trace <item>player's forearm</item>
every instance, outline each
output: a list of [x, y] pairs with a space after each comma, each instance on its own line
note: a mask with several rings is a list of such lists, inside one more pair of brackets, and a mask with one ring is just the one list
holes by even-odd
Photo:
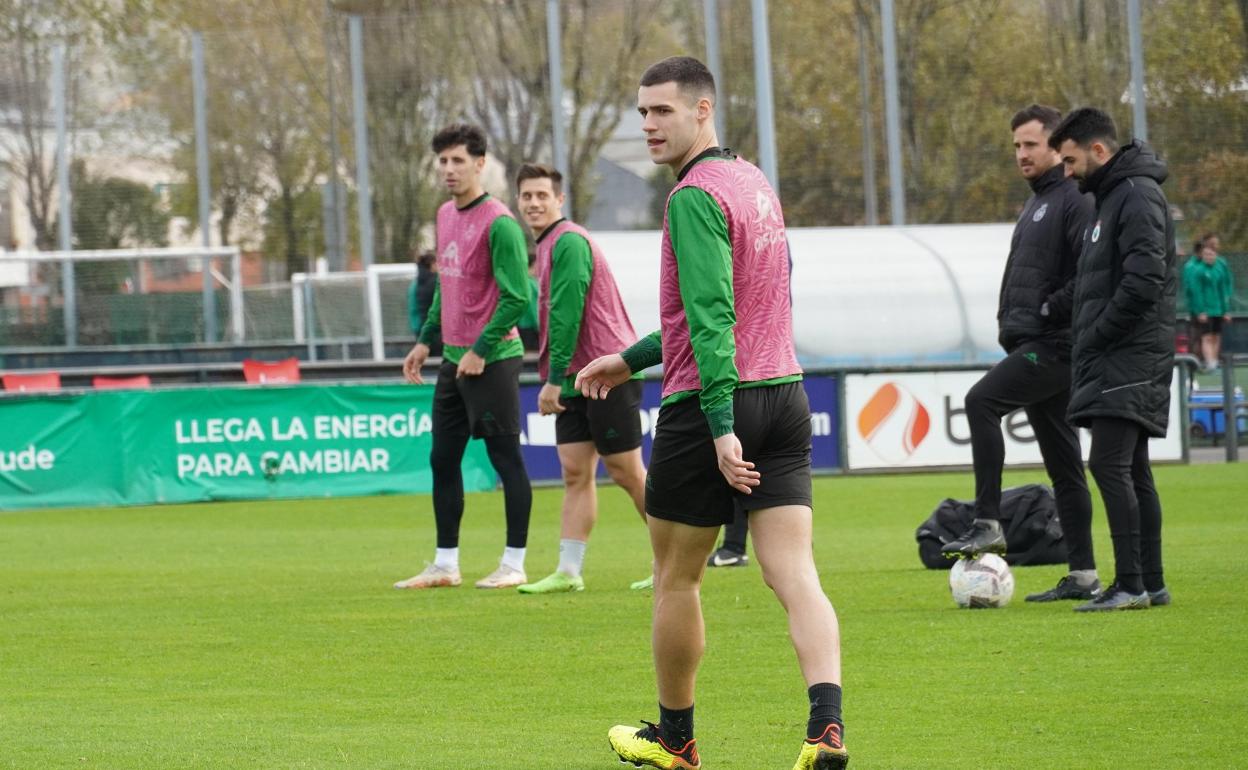
[[656, 330], [640, 339], [626, 350], [622, 351], [621, 355], [632, 373], [637, 373], [662, 363], [662, 352], [661, 331]]

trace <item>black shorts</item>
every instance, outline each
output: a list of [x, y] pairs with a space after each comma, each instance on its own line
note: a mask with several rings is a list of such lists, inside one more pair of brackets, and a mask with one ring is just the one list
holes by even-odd
[[1201, 322], [1194, 318], [1192, 320], [1193, 334], [1198, 338], [1205, 335], [1222, 333], [1223, 329], [1224, 319], [1222, 316], [1209, 316], [1205, 322]]
[[565, 444], [592, 441], [598, 453], [605, 456], [638, 449], [642, 443], [640, 409], [643, 387], [642, 380], [631, 380], [610, 390], [606, 399], [596, 400], [580, 396], [559, 398], [565, 410], [556, 417], [556, 444]]
[[649, 516], [690, 525], [711, 527], [731, 523], [737, 509], [748, 511], [786, 505], [812, 505], [811, 459], [811, 429], [809, 403], [801, 381], [779, 385], [740, 389], [734, 395], [735, 432], [742, 445], [744, 459], [755, 464], [761, 482], [748, 496], [731, 488], [719, 469], [711, 431], [696, 396], [660, 408], [646, 483], [646, 510]]
[[518, 380], [522, 365], [522, 357], [514, 357], [487, 364], [481, 375], [456, 378], [457, 364], [444, 361], [438, 372], [433, 401], [432, 428], [434, 432], [446, 434], [468, 434], [475, 438], [499, 435], [519, 435], [521, 430]]

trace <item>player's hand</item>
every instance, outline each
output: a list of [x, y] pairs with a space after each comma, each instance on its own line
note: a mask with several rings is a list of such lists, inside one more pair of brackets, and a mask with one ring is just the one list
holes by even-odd
[[403, 366], [404, 379], [411, 384], [423, 384], [424, 380], [421, 374], [421, 368], [430, 354], [430, 347], [422, 343], [417, 343], [406, 356]]
[[754, 463], [745, 461], [742, 456], [742, 447], [739, 440], [732, 432], [714, 440], [715, 447], [718, 460], [718, 467], [730, 486], [736, 490], [745, 494], [750, 494], [753, 488], [760, 484], [760, 473], [754, 470]]
[[619, 353], [600, 357], [592, 361], [578, 372], [575, 382], [575, 388], [588, 398], [605, 399], [612, 388], [627, 381], [633, 374]]
[[543, 385], [538, 396], [538, 400], [539, 414], [544, 415], [558, 414], [567, 410], [560, 402], [560, 397], [562, 390], [560, 386], [548, 383]]
[[483, 373], [485, 366], [485, 360], [470, 349], [464, 353], [457, 367], [456, 377], [460, 378], [468, 376], [478, 376]]
[[1197, 320], [1201, 323], [1206, 323], [1208, 320], [1208, 315], [1204, 313], [1198, 314]]
[[1228, 313], [1223, 316], [1223, 323], [1228, 324], [1232, 322], [1232, 318], [1230, 314]]

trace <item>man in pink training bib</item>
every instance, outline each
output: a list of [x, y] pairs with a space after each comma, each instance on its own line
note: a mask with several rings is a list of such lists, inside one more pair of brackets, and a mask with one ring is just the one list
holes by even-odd
[[[542, 415], [556, 415], [556, 442], [565, 488], [561, 519], [560, 559], [556, 571], [539, 581], [518, 587], [521, 593], [534, 594], [584, 591], [582, 570], [588, 538], [597, 518], [596, 472], [600, 456], [613, 480], [631, 497], [644, 524], [644, 467], [641, 452], [642, 434], [640, 416], [642, 385], [640, 374], [613, 390], [605, 400], [586, 399], [574, 387], [575, 372], [593, 359], [633, 344], [637, 338], [607, 261], [586, 230], [563, 216], [562, 176], [558, 169], [528, 162], [519, 169], [517, 182], [520, 210], [536, 239], [539, 292], [539, 372], [545, 383], [539, 394], [538, 405]], [[651, 578], [632, 583], [634, 589], [650, 588]]]
[[842, 768], [849, 759], [842, 742], [839, 631], [836, 615], [820, 585], [812, 554], [811, 416], [792, 342], [789, 264], [780, 202], [760, 170], [719, 145], [714, 126], [715, 82], [705, 66], [693, 58], [675, 56], [652, 65], [642, 76], [637, 102], [651, 159], [677, 172], [677, 184], [668, 198], [663, 231], [660, 282], [661, 333], [656, 331], [622, 353], [599, 358], [581, 370], [576, 381], [583, 394], [600, 399], [637, 372], [661, 362], [664, 367], [663, 395], [647, 479], [646, 509], [655, 559], [653, 642], [660, 712], [658, 725], [612, 727], [609, 743], [622, 760], [664, 768], [701, 768], [693, 730], [694, 683], [705, 640], [699, 589], [720, 526], [732, 521], [735, 508], [746, 509], [762, 574], [788, 613], [788, 629], [809, 691], [810, 716], [795, 770]]
[[436, 221], [439, 285], [416, 344], [403, 363], [407, 382], [422, 384], [421, 368], [429, 354], [429, 342], [440, 330], [445, 349], [435, 388], [432, 418], [433, 445], [430, 457], [437, 536], [436, 560], [418, 575], [395, 584], [395, 588], [416, 589], [460, 586], [458, 539], [464, 504], [461, 464], [469, 438], [483, 438], [490, 461], [503, 483], [506, 515], [506, 546], [498, 569], [475, 584], [479, 588], [511, 588], [527, 582], [524, 563], [532, 494], [520, 448], [520, 414], [518, 380], [524, 351], [515, 324], [528, 303], [527, 250], [522, 229], [507, 207], [485, 192], [480, 179], [486, 160], [486, 139], [479, 127], [461, 124], [445, 127], [432, 139], [440, 176], [452, 199], [439, 208]]

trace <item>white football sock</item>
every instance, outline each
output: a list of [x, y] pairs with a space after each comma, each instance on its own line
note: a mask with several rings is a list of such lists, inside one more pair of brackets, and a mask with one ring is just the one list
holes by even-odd
[[458, 547], [454, 548], [436, 548], [435, 566], [442, 568], [459, 570], [459, 560]]
[[525, 558], [526, 548], [520, 548], [505, 547], [502, 559], [501, 564], [523, 572]]
[[560, 539], [560, 555], [558, 571], [573, 577], [579, 577], [582, 571], [587, 542], [571, 539]]

